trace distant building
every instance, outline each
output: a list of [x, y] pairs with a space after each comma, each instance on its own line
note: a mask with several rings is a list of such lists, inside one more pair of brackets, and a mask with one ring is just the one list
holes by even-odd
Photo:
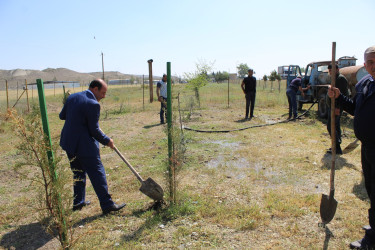
[[354, 57], [345, 56], [338, 58], [338, 67], [341, 68], [351, 66], [356, 66], [356, 60], [358, 60]]
[[231, 80], [235, 80], [239, 77], [237, 77], [237, 73], [229, 73], [229, 78], [231, 82]]

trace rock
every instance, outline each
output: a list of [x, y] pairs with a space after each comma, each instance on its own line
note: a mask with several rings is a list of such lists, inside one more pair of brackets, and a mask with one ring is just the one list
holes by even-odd
[[198, 240], [199, 236], [200, 235], [196, 232], [192, 232], [191, 237], [192, 239], [197, 240]]

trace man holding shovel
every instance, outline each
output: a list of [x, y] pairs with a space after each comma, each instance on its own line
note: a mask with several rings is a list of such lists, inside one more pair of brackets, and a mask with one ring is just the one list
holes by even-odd
[[98, 79], [91, 82], [88, 90], [70, 95], [66, 101], [59, 115], [60, 119], [66, 121], [61, 133], [60, 146], [66, 151], [74, 177], [74, 191], [73, 210], [80, 210], [91, 202], [85, 200], [86, 174], [87, 174], [98, 197], [104, 215], [112, 211], [117, 211], [124, 207], [125, 203], [119, 205], [113, 202], [109, 193], [104, 166], [102, 164], [99, 151], [99, 142], [114, 149], [114, 143], [112, 139], [107, 136], [101, 131], [99, 126], [100, 106], [99, 101], [105, 97], [107, 89], [107, 85], [102, 79]]
[[329, 97], [335, 97], [342, 106], [345, 111], [354, 116], [354, 131], [357, 138], [362, 142], [361, 153], [361, 160], [365, 183], [365, 187], [370, 200], [370, 209], [368, 210], [368, 214], [370, 227], [367, 228], [364, 238], [360, 240], [351, 243], [349, 247], [360, 249], [371, 249], [375, 248], [375, 80], [375, 46], [367, 48], [364, 54], [364, 64], [365, 68], [369, 74], [362, 78], [356, 85], [356, 94], [352, 100], [342, 94], [338, 88], [329, 88], [328, 93]]

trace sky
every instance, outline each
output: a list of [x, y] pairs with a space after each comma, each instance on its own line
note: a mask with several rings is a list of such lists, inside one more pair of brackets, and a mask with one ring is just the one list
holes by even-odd
[[332, 42], [336, 42], [336, 58], [343, 56], [354, 56], [358, 58], [357, 65], [363, 64], [363, 52], [367, 47], [375, 45], [374, 19], [375, 13], [375, 0], [317, 0], [311, 1], [281, 0], [160, 0], [156, 1], [148, 0], [63, 0], [0, 0], [0, 69], [6, 70], [21, 69], [42, 70], [48, 68], [65, 68], [84, 73], [102, 71], [102, 52], [105, 71], [117, 71], [127, 74], [148, 75], [147, 59], [153, 59], [153, 74], [159, 76], [166, 72], [166, 63], [171, 62], [171, 75], [182, 76], [196, 70], [196, 65], [202, 63], [213, 64], [213, 71], [237, 72], [237, 66], [241, 63], [245, 63], [255, 71], [255, 76], [260, 78], [283, 65], [295, 64], [305, 67], [310, 62], [315, 61], [332, 60]]

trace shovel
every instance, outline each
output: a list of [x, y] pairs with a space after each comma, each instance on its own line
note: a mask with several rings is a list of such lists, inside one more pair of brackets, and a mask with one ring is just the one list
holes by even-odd
[[126, 164], [134, 174], [141, 183], [140, 191], [147, 196], [156, 201], [163, 201], [163, 194], [164, 194], [163, 190], [160, 185], [155, 182], [152, 178], [148, 178], [148, 179], [144, 181], [140, 175], [138, 173], [125, 158], [118, 150], [115, 146], [114, 149], [115, 151]]
[[[338, 202], [334, 198], [334, 193], [335, 191], [334, 186], [335, 164], [336, 151], [335, 126], [335, 100], [334, 96], [331, 100], [331, 139], [332, 143], [331, 147], [332, 151], [332, 160], [330, 178], [330, 191], [329, 196], [322, 194], [322, 197], [320, 205], [320, 215], [323, 223], [328, 224], [333, 218], [335, 214], [337, 208]], [[335, 87], [336, 76], [335, 57], [336, 44], [337, 43], [333, 42], [332, 47], [332, 71], [331, 83], [332, 87]]]

